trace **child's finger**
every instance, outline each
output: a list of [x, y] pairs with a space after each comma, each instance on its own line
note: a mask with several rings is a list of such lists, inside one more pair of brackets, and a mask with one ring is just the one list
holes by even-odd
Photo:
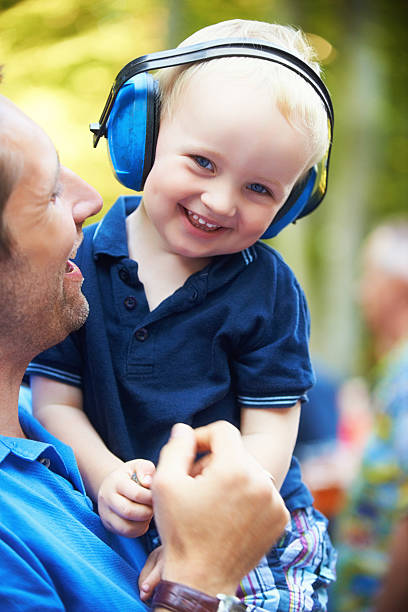
[[126, 519], [120, 516], [115, 512], [109, 511], [111, 512], [105, 512], [101, 518], [105, 527], [111, 531], [120, 535], [130, 538], [134, 538], [139, 537], [147, 531], [151, 519], [144, 521], [135, 521]]
[[142, 459], [137, 459], [126, 462], [126, 467], [130, 477], [132, 479], [141, 486], [146, 488], [150, 488], [151, 482], [156, 469], [154, 464], [150, 461]]
[[152, 506], [152, 494], [151, 490], [140, 485], [136, 480], [131, 478], [128, 474], [123, 474], [120, 478], [117, 483], [116, 490], [119, 494], [125, 497], [133, 502], [140, 504], [148, 505]]
[[145, 492], [150, 495], [149, 503], [147, 504], [133, 502], [128, 497], [118, 494], [113, 497], [110, 506], [110, 510], [121, 518], [127, 521], [131, 521], [142, 522], [150, 520], [152, 518], [153, 514], [151, 495], [150, 491]]

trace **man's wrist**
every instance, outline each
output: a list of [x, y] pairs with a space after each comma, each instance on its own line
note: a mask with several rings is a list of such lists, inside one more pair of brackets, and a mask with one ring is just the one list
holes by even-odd
[[172, 557], [171, 559], [165, 555], [165, 562], [162, 575], [164, 581], [185, 585], [193, 589], [204, 592], [209, 595], [214, 597], [219, 593], [225, 593], [229, 595], [235, 595], [239, 582], [239, 578], [231, 579], [231, 575], [225, 580], [224, 573], [218, 569], [212, 568], [213, 571], [209, 571], [208, 565], [201, 564], [201, 560], [195, 559], [195, 562], [191, 564], [186, 564], [185, 560], [181, 561]]
[[237, 598], [230, 595], [218, 594], [216, 597], [208, 595], [202, 591], [193, 588], [183, 584], [165, 580], [161, 580], [155, 590], [152, 603], [152, 608], [155, 609], [159, 608], [168, 610], [172, 612], [245, 612], [246, 606]]

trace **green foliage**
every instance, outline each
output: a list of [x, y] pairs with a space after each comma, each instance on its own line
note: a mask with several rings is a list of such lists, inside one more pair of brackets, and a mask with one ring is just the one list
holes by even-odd
[[353, 299], [354, 284], [358, 273], [358, 256], [361, 240], [370, 228], [389, 214], [406, 211], [408, 141], [406, 115], [407, 95], [406, 3], [401, 1], [317, 0], [139, 0], [0, 0], [0, 64], [4, 64], [5, 79], [0, 89], [45, 128], [55, 142], [63, 163], [71, 167], [100, 190], [106, 203], [103, 212], [124, 190], [113, 178], [103, 143], [94, 151], [88, 124], [98, 119], [114, 77], [122, 66], [136, 56], [174, 45], [198, 28], [222, 20], [238, 17], [295, 24], [333, 48], [324, 61], [324, 76], [333, 97], [335, 112], [334, 143], [328, 194], [320, 209], [308, 218], [285, 230], [272, 244], [281, 250], [305, 287], [312, 313], [312, 349], [332, 364], [346, 371], [355, 367], [360, 325]]
[[[71, 167], [100, 190], [108, 207], [123, 190], [111, 174], [104, 144], [94, 151], [92, 147], [92, 136], [88, 128], [89, 123], [98, 119], [114, 78], [122, 65], [134, 57], [163, 47], [166, 30], [167, 12], [162, 3], [154, 0], [138, 0], [137, 4], [118, 0], [105, 0], [97, 2], [90, 0], [65, 0], [59, 3], [52, 0], [24, 0], [1, 14], [0, 62], [4, 65], [4, 80], [1, 93], [10, 97], [41, 125], [45, 128], [55, 142], [63, 163]], [[137, 10], [132, 11], [132, 4], [137, 5]]]

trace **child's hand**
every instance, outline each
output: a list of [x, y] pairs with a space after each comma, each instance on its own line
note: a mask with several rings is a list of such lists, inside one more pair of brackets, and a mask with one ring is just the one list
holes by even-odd
[[142, 601], [146, 601], [152, 597], [155, 588], [159, 582], [162, 576], [163, 562], [164, 556], [162, 544], [150, 554], [139, 576], [139, 581], [140, 597]]
[[105, 477], [98, 492], [98, 511], [104, 526], [111, 531], [130, 538], [138, 537], [144, 534], [147, 530], [153, 514], [152, 501], [152, 495], [150, 487], [155, 468], [152, 462], [141, 459], [137, 459], [125, 463]]

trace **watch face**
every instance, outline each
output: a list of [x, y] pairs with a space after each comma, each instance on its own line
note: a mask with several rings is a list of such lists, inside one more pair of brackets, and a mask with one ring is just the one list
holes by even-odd
[[220, 601], [217, 612], [246, 612], [246, 606], [236, 597], [222, 594], [218, 594], [217, 597]]

